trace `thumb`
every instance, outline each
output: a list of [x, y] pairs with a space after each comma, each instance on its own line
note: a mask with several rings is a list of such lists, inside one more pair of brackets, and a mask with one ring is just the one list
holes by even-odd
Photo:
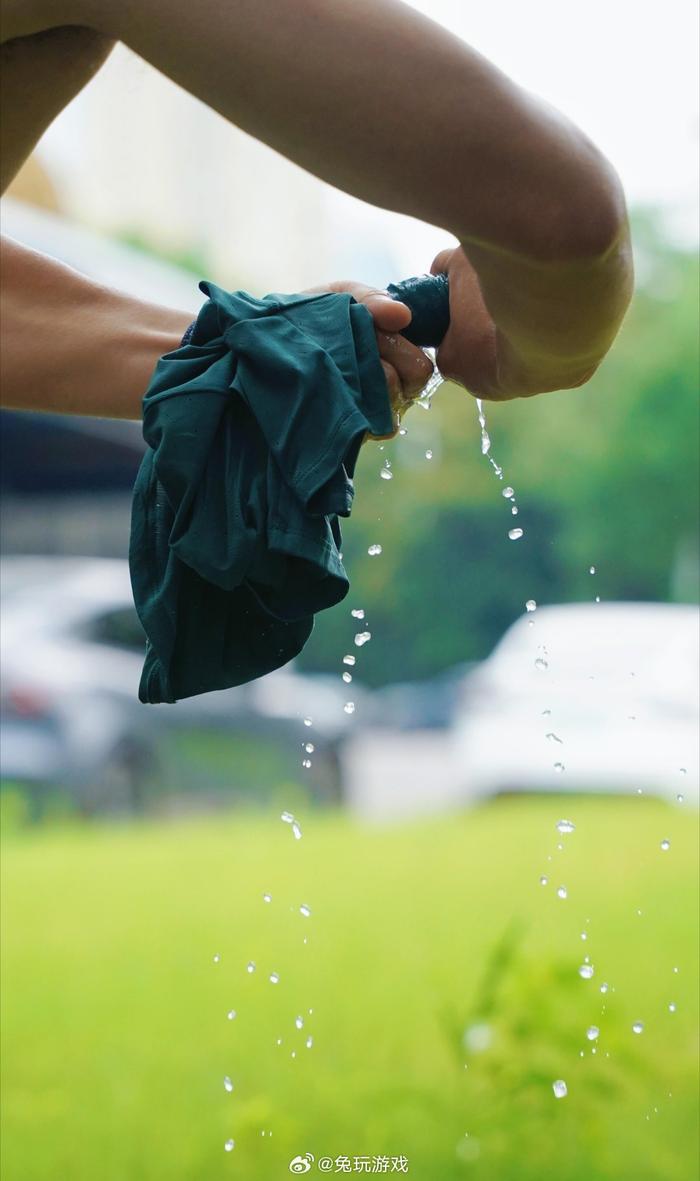
[[390, 333], [400, 332], [409, 325], [413, 315], [407, 305], [392, 298], [387, 292], [368, 288], [366, 292], [359, 300], [366, 306], [373, 316], [375, 328]]

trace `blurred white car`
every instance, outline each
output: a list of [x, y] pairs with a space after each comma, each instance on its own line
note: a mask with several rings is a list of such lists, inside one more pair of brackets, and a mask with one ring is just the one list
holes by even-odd
[[490, 656], [466, 681], [454, 728], [454, 748], [462, 793], [469, 797], [510, 791], [648, 793], [697, 802], [699, 773], [698, 610], [693, 606], [653, 603], [591, 603], [537, 608], [513, 624]]
[[[239, 765], [230, 750], [218, 758], [231, 789], [252, 787], [277, 773], [292, 781], [301, 778], [318, 797], [337, 798], [340, 790], [337, 746], [351, 722], [343, 707], [347, 697], [341, 678], [321, 678], [300, 674], [289, 666], [245, 686], [183, 700], [175, 705], [143, 706], [137, 694], [146, 641], [134, 607], [127, 564], [124, 560], [44, 557], [6, 557], [2, 562], [0, 778], [49, 790], [53, 784], [67, 789], [80, 805], [89, 810], [137, 807], [152, 776], [162, 736], [178, 731], [212, 731], [236, 739]], [[315, 748], [311, 768], [300, 775], [302, 743], [312, 739]], [[313, 718], [313, 731], [303, 725], [304, 716]]]

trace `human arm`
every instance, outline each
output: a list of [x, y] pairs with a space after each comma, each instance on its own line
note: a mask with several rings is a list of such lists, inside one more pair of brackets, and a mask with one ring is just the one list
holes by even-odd
[[[177, 348], [193, 314], [142, 301], [97, 283], [61, 263], [5, 237], [2, 241], [2, 291], [0, 389], [4, 407], [138, 420], [141, 415], [141, 401], [159, 357]], [[395, 413], [423, 387], [433, 367], [422, 352], [397, 335], [411, 318], [407, 307], [390, 299], [386, 294], [356, 282], [342, 280], [313, 290], [347, 292], [366, 306], [374, 318], [379, 353]]]

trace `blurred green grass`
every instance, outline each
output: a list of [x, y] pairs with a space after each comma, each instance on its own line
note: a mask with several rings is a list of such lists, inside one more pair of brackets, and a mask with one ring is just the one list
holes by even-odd
[[[367, 829], [338, 814], [302, 814], [302, 841], [275, 815], [240, 812], [188, 821], [27, 829], [8, 835], [3, 851], [3, 1177], [8, 1181], [215, 1181], [219, 1178], [271, 1181], [287, 1176], [289, 1159], [298, 1153], [407, 1155], [412, 1176], [430, 1181], [686, 1181], [696, 1175], [697, 929], [697, 813], [642, 799], [506, 799], [451, 817], [389, 829]], [[487, 1047], [479, 1051], [464, 1045], [464, 1029], [478, 1025]], [[561, 838], [554, 827], [560, 816], [572, 816], [577, 831]], [[592, 981], [577, 974], [586, 954], [596, 968]], [[584, 1032], [592, 1023], [600, 1027], [595, 1056]], [[552, 1081], [566, 1079], [568, 1098], [554, 1099]], [[233, 1095], [222, 1088], [225, 1073], [235, 1082]], [[222, 1146], [230, 1135], [237, 1145], [229, 1155]]]

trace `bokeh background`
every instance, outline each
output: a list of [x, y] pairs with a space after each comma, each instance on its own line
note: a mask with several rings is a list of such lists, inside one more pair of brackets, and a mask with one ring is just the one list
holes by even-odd
[[[494, 468], [483, 453], [475, 403], [448, 383], [405, 418], [406, 435], [362, 451], [353, 516], [343, 531], [351, 597], [324, 615], [295, 666], [243, 689], [172, 707], [140, 707], [135, 699], [144, 640], [132, 610], [126, 567], [130, 490], [142, 451], [139, 425], [3, 413], [2, 516], [3, 1156], [8, 1179], [281, 1179], [295, 1156], [407, 1157], [411, 1175], [433, 1181], [684, 1181], [697, 1173], [698, 428], [697, 11], [690, 1], [589, 3], [580, 13], [550, 0], [496, 0], [480, 7], [426, 0], [419, 6], [577, 121], [616, 164], [630, 201], [637, 275], [634, 303], [610, 356], [586, 388], [486, 409]], [[379, 285], [428, 270], [434, 254], [452, 241], [445, 231], [369, 207], [330, 188], [226, 123], [122, 48], [53, 125], [3, 201], [3, 231], [134, 294], [197, 311], [199, 278], [262, 294], [348, 277]]]

